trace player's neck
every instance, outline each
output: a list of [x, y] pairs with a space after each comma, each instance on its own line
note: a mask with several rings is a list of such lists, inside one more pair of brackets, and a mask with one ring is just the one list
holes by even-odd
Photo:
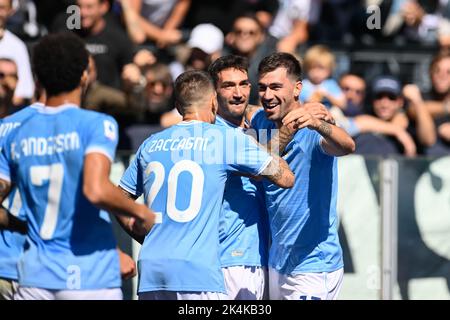
[[203, 122], [211, 123], [211, 115], [203, 112], [193, 111], [195, 112], [186, 113], [183, 117], [183, 121], [190, 121], [195, 120]]
[[245, 128], [245, 117], [243, 116], [239, 118], [235, 118], [228, 116], [227, 115], [222, 113], [220, 109], [219, 108], [218, 115], [221, 117], [225, 120], [239, 127]]
[[81, 88], [78, 88], [68, 93], [63, 93], [59, 95], [53, 96], [48, 97], [46, 100], [45, 105], [49, 107], [57, 107], [66, 104], [73, 104], [79, 106], [80, 106], [81, 102]]

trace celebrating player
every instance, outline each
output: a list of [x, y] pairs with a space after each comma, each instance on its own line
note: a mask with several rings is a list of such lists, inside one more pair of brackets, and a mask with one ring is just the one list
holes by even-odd
[[[7, 196], [13, 184], [19, 189], [28, 226], [26, 245], [19, 263], [19, 287], [15, 299], [122, 299], [118, 256], [110, 222], [104, 209], [119, 215], [132, 216], [129, 227], [143, 236], [149, 231], [153, 223], [154, 215], [146, 206], [137, 204], [125, 197], [122, 192], [109, 181], [110, 168], [117, 144], [117, 124], [113, 118], [96, 112], [79, 109], [82, 92], [87, 80], [88, 54], [83, 43], [77, 36], [68, 33], [50, 35], [43, 38], [34, 49], [33, 64], [37, 79], [47, 94], [45, 105], [38, 105], [34, 114], [23, 121], [21, 125], [3, 140], [0, 156], [0, 203]], [[3, 207], [0, 211], [0, 220], [5, 227], [13, 227], [13, 220]]]
[[300, 62], [293, 56], [286, 53], [275, 53], [262, 60], [259, 66], [259, 92], [263, 109], [253, 108], [246, 113], [254, 129], [269, 129], [278, 128], [282, 137], [289, 136], [290, 143], [279, 150], [297, 176], [293, 189], [284, 190], [273, 184], [264, 182], [272, 239], [269, 255], [269, 283], [270, 299], [336, 299], [342, 284], [343, 272], [342, 252], [337, 233], [338, 220], [336, 210], [337, 188], [337, 175], [336, 156], [340, 156], [353, 152], [356, 146], [350, 136], [343, 130], [314, 115], [297, 101], [302, 88]]
[[[271, 156], [250, 137], [237, 130], [214, 125], [217, 109], [217, 101], [213, 83], [207, 73], [200, 71], [189, 71], [180, 75], [175, 82], [175, 92], [176, 106], [183, 118], [182, 122], [152, 136], [145, 141], [138, 150], [135, 158], [121, 179], [120, 185], [130, 197], [136, 198], [143, 194], [146, 202], [159, 216], [159, 222], [144, 239], [138, 239], [143, 242], [138, 263], [139, 277], [139, 299], [227, 299], [220, 262], [219, 233], [219, 221], [226, 178], [228, 173], [235, 172], [257, 176], [263, 175], [281, 188], [292, 187], [295, 178], [284, 160], [276, 156]], [[125, 226], [127, 219], [121, 219]]]

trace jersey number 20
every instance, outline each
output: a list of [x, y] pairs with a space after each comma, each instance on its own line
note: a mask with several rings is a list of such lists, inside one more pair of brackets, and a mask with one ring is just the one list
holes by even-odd
[[[201, 167], [196, 163], [190, 160], [183, 160], [176, 163], [169, 172], [167, 184], [168, 188], [167, 193], [167, 202], [166, 204], [168, 216], [173, 220], [181, 223], [188, 222], [194, 219], [200, 211], [203, 193], [204, 179], [204, 173]], [[153, 161], [148, 164], [146, 170], [147, 175], [154, 173], [155, 176], [154, 181], [148, 193], [148, 205], [150, 208], [152, 204], [164, 183], [165, 175], [165, 168], [159, 161]], [[176, 199], [179, 174], [186, 171], [192, 175], [192, 183], [190, 195], [189, 206], [184, 210], [179, 210], [176, 206]], [[195, 187], [196, 192], [193, 191]]]

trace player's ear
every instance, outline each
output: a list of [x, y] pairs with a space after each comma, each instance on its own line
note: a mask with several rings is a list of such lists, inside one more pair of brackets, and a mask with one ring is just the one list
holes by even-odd
[[295, 83], [294, 94], [295, 99], [298, 100], [299, 97], [302, 89], [302, 82], [301, 80], [297, 80]]
[[177, 102], [175, 102], [175, 107], [179, 113], [179, 114], [183, 116], [183, 109], [179, 103]]
[[210, 104], [212, 107], [213, 113], [216, 114], [218, 109], [217, 93], [214, 91], [211, 97], [211, 101]]

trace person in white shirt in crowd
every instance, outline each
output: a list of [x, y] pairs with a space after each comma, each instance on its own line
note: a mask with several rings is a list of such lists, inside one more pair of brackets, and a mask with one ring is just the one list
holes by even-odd
[[8, 58], [14, 61], [18, 68], [18, 80], [17, 87], [14, 94], [13, 103], [16, 105], [20, 105], [25, 104], [27, 99], [32, 99], [34, 92], [34, 84], [27, 47], [22, 40], [21, 40], [12, 33], [6, 29], [6, 23], [8, 19], [13, 13], [12, 0], [0, 0], [0, 56], [4, 58]]

